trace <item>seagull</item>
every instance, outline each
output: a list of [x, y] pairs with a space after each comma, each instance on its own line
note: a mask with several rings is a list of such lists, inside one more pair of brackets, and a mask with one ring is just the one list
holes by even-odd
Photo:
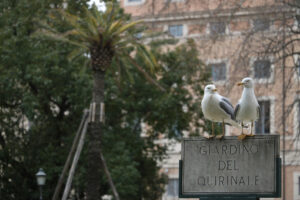
[[255, 121], [259, 118], [260, 108], [255, 95], [254, 90], [254, 83], [252, 78], [247, 77], [237, 84], [239, 86], [244, 86], [243, 92], [241, 98], [236, 106], [234, 113], [234, 115], [236, 120], [241, 122], [242, 126], [242, 132], [240, 136], [237, 137], [240, 139], [244, 139], [247, 135], [243, 133], [243, 123], [246, 122], [251, 122], [251, 132], [249, 136], [253, 136], [252, 132], [253, 126], [254, 121]]
[[218, 94], [215, 85], [211, 84], [210, 84], [205, 87], [204, 94], [204, 96], [201, 103], [201, 107], [205, 118], [211, 121], [212, 121], [212, 136], [207, 137], [209, 138], [214, 137], [214, 128], [213, 123], [216, 122], [222, 122], [222, 128], [223, 132], [221, 136], [217, 137], [221, 139], [224, 135], [225, 129], [225, 123], [231, 125], [238, 126], [239, 128], [239, 124], [234, 120], [234, 109], [232, 105], [228, 99]]

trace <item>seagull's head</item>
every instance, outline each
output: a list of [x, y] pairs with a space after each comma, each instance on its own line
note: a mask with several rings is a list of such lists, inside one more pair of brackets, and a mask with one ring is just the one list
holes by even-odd
[[207, 94], [213, 94], [217, 92], [217, 90], [215, 86], [216, 85], [210, 84], [205, 87], [205, 91], [203, 91]]
[[242, 82], [237, 83], [238, 86], [244, 86], [246, 88], [253, 88], [254, 84], [253, 79], [249, 77], [247, 77], [243, 79]]

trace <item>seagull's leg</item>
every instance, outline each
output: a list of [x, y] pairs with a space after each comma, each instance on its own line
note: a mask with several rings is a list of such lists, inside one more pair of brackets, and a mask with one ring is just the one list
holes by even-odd
[[244, 124], [243, 126], [243, 120], [241, 124], [242, 128], [242, 134], [241, 132], [242, 136], [244, 133], [243, 132], [243, 128]]
[[242, 120], [241, 124], [242, 128], [242, 132], [241, 135], [238, 136], [238, 139], [241, 140], [245, 139], [247, 135], [243, 133], [243, 127], [244, 125]]
[[222, 136], [226, 135], [225, 134], [225, 124], [223, 119], [222, 127], [223, 131]]
[[222, 124], [222, 135], [218, 135], [217, 138], [218, 139], [224, 138], [223, 137], [225, 134], [225, 124], [223, 119]]
[[250, 136], [254, 136], [253, 131], [253, 126], [254, 122], [252, 120], [251, 125], [251, 129], [249, 137]]
[[210, 134], [207, 136], [205, 135], [204, 137], [208, 139], [210, 139], [214, 137], [214, 128], [212, 120], [211, 122], [211, 130], [212, 130]]

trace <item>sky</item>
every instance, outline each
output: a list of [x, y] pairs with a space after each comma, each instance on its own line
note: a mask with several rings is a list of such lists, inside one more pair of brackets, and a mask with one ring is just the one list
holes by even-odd
[[99, 9], [100, 10], [104, 11], [105, 10], [105, 6], [104, 2], [103, 2], [100, 0], [90, 0], [89, 3], [90, 7], [94, 2]]

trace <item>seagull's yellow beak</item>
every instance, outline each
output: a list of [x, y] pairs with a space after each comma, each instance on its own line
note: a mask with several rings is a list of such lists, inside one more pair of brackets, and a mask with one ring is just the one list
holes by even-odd
[[211, 91], [215, 92], [217, 91], [217, 90], [216, 88]]
[[245, 84], [242, 82], [237, 83], [238, 86], [241, 86]]

